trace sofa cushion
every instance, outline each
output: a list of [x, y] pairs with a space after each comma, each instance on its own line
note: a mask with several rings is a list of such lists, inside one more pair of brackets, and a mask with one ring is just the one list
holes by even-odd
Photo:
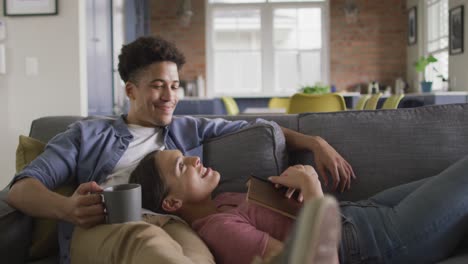
[[[33, 218], [33, 228], [31, 245], [29, 249], [29, 258], [33, 260], [55, 255], [58, 251], [57, 228], [57, 221], [48, 219], [38, 218]], [[21, 135], [19, 138], [19, 142], [16, 153], [16, 167], [18, 173], [21, 170], [44, 151], [45, 143], [35, 139]], [[71, 183], [58, 188], [54, 191], [62, 195], [68, 196], [72, 195], [75, 188]]]
[[33, 138], [37, 139], [43, 142], [47, 142], [55, 136], [60, 133], [66, 130], [69, 125], [79, 120], [83, 119], [83, 117], [77, 116], [49, 116], [32, 120], [31, 127], [29, 136]]
[[[344, 112], [303, 114], [299, 116], [299, 131], [306, 134], [322, 136], [331, 145], [353, 166], [357, 179], [351, 186], [351, 191], [336, 196], [340, 199], [352, 201], [367, 198], [380, 191], [397, 185], [435, 175], [440, 172], [459, 159], [468, 154], [468, 104], [452, 104], [450, 105], [438, 105], [406, 109], [367, 111], [348, 111]], [[312, 164], [313, 158], [310, 153], [300, 153], [294, 162]]]
[[43, 152], [46, 144], [36, 139], [21, 135], [19, 137], [19, 143], [16, 152], [16, 171], [19, 172], [34, 159]]
[[245, 184], [250, 174], [254, 174], [260, 177], [266, 177], [274, 175], [278, 175], [287, 167], [288, 161], [284, 135], [280, 127], [275, 122], [260, 124], [253, 125], [233, 133], [206, 141], [203, 146], [203, 157], [205, 165], [219, 171], [221, 175], [220, 182], [213, 195], [223, 192], [245, 192], [246, 188]]

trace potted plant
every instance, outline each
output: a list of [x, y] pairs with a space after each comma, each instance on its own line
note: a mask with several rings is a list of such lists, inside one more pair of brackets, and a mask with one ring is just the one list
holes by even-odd
[[303, 86], [298, 90], [301, 92], [307, 94], [323, 94], [328, 93], [332, 90], [330, 90], [330, 86], [319, 84], [321, 83], [317, 83], [313, 86], [307, 85]]
[[422, 72], [423, 76], [423, 81], [421, 81], [421, 91], [424, 92], [431, 92], [432, 90], [432, 81], [427, 81], [425, 78], [425, 70], [426, 68], [429, 64], [437, 62], [437, 59], [431, 55], [430, 55], [426, 57], [425, 56], [421, 56], [415, 65], [417, 72]]

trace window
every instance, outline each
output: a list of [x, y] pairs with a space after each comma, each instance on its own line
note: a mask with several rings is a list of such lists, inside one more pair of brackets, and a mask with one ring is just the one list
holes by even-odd
[[290, 95], [295, 92], [303, 85], [312, 85], [317, 82], [328, 83], [329, 70], [328, 55], [328, 5], [327, 1], [267, 0], [210, 0], [207, 5], [207, 41], [208, 89], [210, 95], [258, 96], [281, 95]]
[[433, 90], [443, 90], [444, 84], [442, 80], [443, 79], [437, 76], [443, 76], [444, 78], [448, 78], [449, 68], [449, 64], [448, 60], [449, 56], [448, 45], [448, 26], [449, 22], [448, 17], [448, 0], [426, 0], [427, 27], [426, 48], [426, 54], [432, 54], [438, 61], [426, 68], [425, 76], [428, 81], [433, 81]]

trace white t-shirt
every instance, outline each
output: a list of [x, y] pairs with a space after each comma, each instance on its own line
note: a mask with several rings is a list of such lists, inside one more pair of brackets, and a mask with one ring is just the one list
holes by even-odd
[[132, 172], [143, 158], [149, 153], [155, 150], [163, 150], [164, 146], [163, 137], [161, 128], [150, 128], [132, 124], [128, 124], [128, 128], [133, 137], [133, 139], [111, 173], [107, 176], [105, 181], [101, 185], [102, 188], [127, 183]]

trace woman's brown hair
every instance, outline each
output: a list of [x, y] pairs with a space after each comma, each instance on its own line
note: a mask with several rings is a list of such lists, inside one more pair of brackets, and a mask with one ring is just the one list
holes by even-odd
[[142, 204], [143, 208], [150, 210], [154, 212], [163, 214], [167, 213], [162, 207], [162, 203], [169, 193], [169, 189], [156, 164], [155, 159], [158, 149], [146, 155], [140, 162], [130, 176], [129, 183], [137, 183], [141, 185], [142, 197]]

